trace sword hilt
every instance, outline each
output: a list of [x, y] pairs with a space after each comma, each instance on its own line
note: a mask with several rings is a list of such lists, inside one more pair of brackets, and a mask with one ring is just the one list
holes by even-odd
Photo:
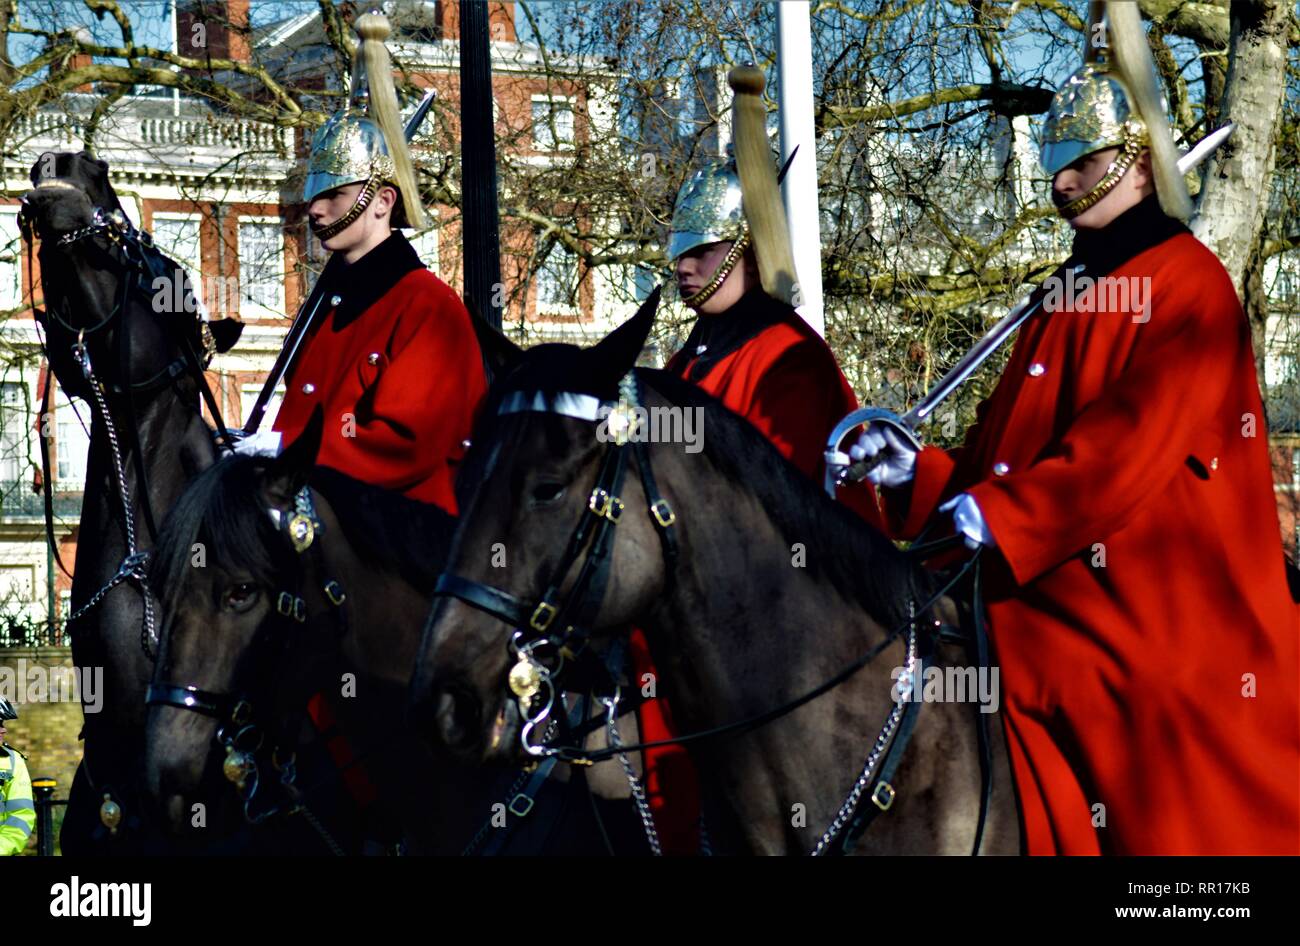
[[[891, 428], [918, 451], [922, 448], [920, 440], [906, 418], [888, 410], [872, 407], [865, 407], [852, 412], [839, 422], [830, 435], [827, 445], [827, 454], [840, 452], [841, 443], [846, 435], [859, 427], [869, 428], [873, 425]], [[883, 451], [875, 456], [856, 461], [840, 471], [837, 476], [832, 477], [828, 467], [826, 479], [826, 488], [833, 499], [835, 488], [847, 482], [860, 482], [872, 470], [885, 460], [887, 454]]]

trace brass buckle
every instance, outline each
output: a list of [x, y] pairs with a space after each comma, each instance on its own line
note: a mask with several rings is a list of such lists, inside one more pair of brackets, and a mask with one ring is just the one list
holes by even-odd
[[300, 623], [305, 621], [305, 603], [302, 598], [292, 595], [288, 592], [280, 592], [276, 604], [277, 612], [284, 616], [289, 617]]
[[649, 510], [661, 528], [667, 528], [674, 524], [676, 520], [675, 512], [666, 500], [660, 499], [652, 503]]
[[325, 583], [323, 590], [330, 602], [335, 606], [340, 606], [346, 599], [346, 595], [340, 583], [336, 580], [330, 580]]
[[[872, 794], [871, 798], [874, 804], [882, 811], [887, 811], [892, 805], [896, 794], [894, 789], [888, 782], [882, 781], [876, 787]], [[882, 793], [887, 793], [887, 797], [882, 801]]]
[[252, 706], [248, 701], [240, 699], [235, 705], [231, 713], [231, 721], [234, 726], [243, 726], [252, 718]]
[[508, 807], [509, 811], [518, 817], [522, 818], [528, 815], [534, 806], [536, 800], [520, 791], [511, 801]]
[[620, 517], [625, 507], [623, 501], [602, 488], [596, 487], [589, 498], [589, 509], [598, 517], [606, 518], [612, 523], [616, 523]]
[[536, 630], [542, 632], [546, 631], [554, 619], [558, 612], [557, 607], [542, 600], [537, 606], [530, 619], [530, 626]]

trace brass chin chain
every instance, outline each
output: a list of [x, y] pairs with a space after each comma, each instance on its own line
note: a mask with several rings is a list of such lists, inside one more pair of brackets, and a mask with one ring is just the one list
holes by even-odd
[[373, 175], [366, 182], [353, 207], [339, 219], [328, 225], [319, 226], [312, 221], [311, 227], [317, 238], [323, 242], [340, 233], [358, 219], [365, 210], [377, 192], [379, 182]]
[[714, 275], [706, 285], [698, 292], [691, 296], [682, 298], [682, 302], [688, 307], [695, 308], [707, 301], [720, 287], [750, 245], [750, 232], [746, 221], [741, 235], [735, 242], [718, 267]]
[[1136, 160], [1146, 143], [1146, 137], [1143, 132], [1125, 134], [1121, 152], [1111, 164], [1103, 177], [1089, 192], [1059, 208], [1060, 215], [1067, 220], [1073, 219], [1088, 210], [1106, 196], [1119, 182]]

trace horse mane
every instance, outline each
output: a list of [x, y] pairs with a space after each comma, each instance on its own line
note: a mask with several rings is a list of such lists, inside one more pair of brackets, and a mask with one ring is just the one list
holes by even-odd
[[[285, 535], [277, 531], [262, 502], [260, 486], [270, 460], [264, 457], [236, 455], [221, 458], [192, 481], [164, 522], [150, 564], [149, 581], [170, 613], [176, 609], [186, 570], [192, 566], [196, 543], [202, 546], [206, 566], [220, 568], [224, 562], [238, 562], [255, 581], [272, 586], [300, 573], [301, 563]], [[418, 589], [431, 591], [437, 575], [441, 572], [456, 520], [442, 509], [356, 479], [329, 467], [314, 467], [308, 481], [328, 501], [351, 548], [363, 559], [396, 572]]]
[[436, 505], [412, 499], [398, 492], [364, 482], [332, 468], [317, 466], [309, 477], [310, 484], [326, 498], [334, 512], [350, 545], [360, 555], [398, 573], [415, 588], [430, 592], [443, 569], [457, 523], [457, 518]]
[[884, 535], [847, 507], [830, 498], [823, 489], [784, 456], [758, 428], [697, 385], [664, 370], [637, 369], [644, 382], [677, 406], [703, 408], [702, 454], [734, 487], [751, 493], [788, 543], [801, 543], [808, 551], [805, 569], [811, 574], [818, 574], [888, 628], [908, 618], [909, 602], [920, 604], [930, 595], [929, 575]]
[[[847, 508], [831, 499], [805, 474], [784, 457], [760, 430], [696, 385], [664, 370], [637, 368], [641, 380], [676, 406], [704, 409], [702, 454], [735, 488], [752, 494], [786, 540], [808, 547], [807, 572], [820, 575], [879, 622], [890, 628], [908, 618], [909, 602], [922, 603], [932, 592], [933, 578], [884, 535]], [[581, 351], [572, 346], [547, 345], [528, 350], [522, 362], [495, 386], [480, 416], [487, 430], [476, 431], [475, 446], [462, 465], [462, 481], [467, 486], [479, 479], [486, 458], [477, 445], [500, 420], [496, 410], [503, 397], [514, 391], [557, 393], [563, 391], [609, 397], [608, 384], [585, 381]], [[546, 357], [535, 357], [544, 348]]]

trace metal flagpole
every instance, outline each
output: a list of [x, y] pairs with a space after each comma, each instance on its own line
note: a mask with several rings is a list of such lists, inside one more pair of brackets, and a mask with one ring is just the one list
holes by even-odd
[[496, 160], [489, 35], [489, 4], [472, 0], [459, 0], [462, 173], [462, 203], [464, 266], [464, 300], [469, 310], [498, 330], [502, 324], [502, 304]]
[[782, 189], [796, 270], [800, 314], [819, 335], [825, 335], [821, 270], [811, 40], [809, 6], [804, 0], [782, 0], [777, 7], [777, 24], [780, 132], [782, 163], [788, 161], [796, 148], [800, 149], [800, 157], [791, 164]]

